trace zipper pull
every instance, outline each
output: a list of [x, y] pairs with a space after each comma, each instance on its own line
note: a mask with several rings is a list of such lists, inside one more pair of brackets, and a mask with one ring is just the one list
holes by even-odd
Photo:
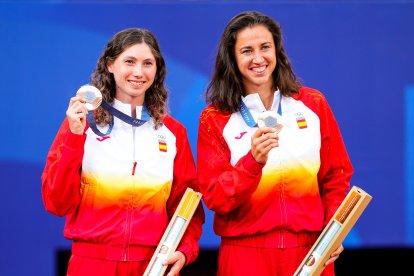
[[136, 165], [137, 167], [137, 163], [136, 160], [133, 164], [132, 175], [135, 175]]

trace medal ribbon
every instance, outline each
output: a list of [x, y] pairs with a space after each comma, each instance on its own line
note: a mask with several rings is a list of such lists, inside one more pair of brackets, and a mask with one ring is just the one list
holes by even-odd
[[[243, 119], [248, 126], [251, 127], [257, 127], [257, 124], [253, 118], [252, 114], [251, 113], [243, 101], [243, 100], [241, 101], [240, 112], [241, 114]], [[282, 116], [282, 109], [281, 107], [282, 95], [280, 91], [280, 99], [279, 101], [277, 113], [281, 116]]]
[[[112, 106], [107, 103], [106, 101], [102, 101], [101, 106], [104, 109], [108, 111], [111, 115], [116, 117], [125, 122], [133, 126], [138, 127], [142, 125], [146, 122], [149, 121], [150, 117], [148, 110], [145, 105], [143, 105], [142, 110], [141, 119], [133, 118], [130, 116], [118, 110]], [[105, 136], [109, 135], [112, 130], [114, 122], [113, 117], [109, 125], [109, 129], [108, 130], [105, 134], [99, 131], [99, 129], [97, 128], [95, 119], [93, 111], [89, 111], [87, 115], [87, 118], [89, 125], [95, 134], [102, 137]]]

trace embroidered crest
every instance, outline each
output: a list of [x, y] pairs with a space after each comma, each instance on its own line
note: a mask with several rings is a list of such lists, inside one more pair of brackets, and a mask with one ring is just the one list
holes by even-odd
[[167, 152], [167, 146], [166, 137], [162, 135], [158, 135], [158, 141], [159, 147], [159, 151], [163, 152]]
[[297, 126], [298, 124], [299, 129], [303, 129], [307, 128], [307, 122], [304, 116], [301, 112], [295, 114], [296, 116]]

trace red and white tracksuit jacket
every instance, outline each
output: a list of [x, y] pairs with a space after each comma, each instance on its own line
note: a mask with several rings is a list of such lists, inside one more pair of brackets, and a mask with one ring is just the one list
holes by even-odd
[[[200, 189], [203, 194], [206, 206], [215, 212], [214, 227], [216, 234], [225, 237], [240, 237], [275, 231], [289, 231], [294, 233], [309, 232], [320, 232], [329, 221], [349, 190], [353, 169], [349, 159], [335, 118], [326, 100], [319, 91], [304, 87], [294, 97], [281, 97], [282, 119], [283, 128], [279, 134], [279, 147], [270, 150], [268, 161], [265, 166], [258, 164], [251, 155], [251, 136], [257, 128], [248, 126], [244, 121], [240, 112], [224, 114], [210, 105], [202, 111], [200, 118], [197, 152], [198, 177]], [[250, 94], [242, 99], [256, 121], [258, 114], [266, 110], [257, 94]], [[272, 109], [276, 112], [280, 99], [279, 91], [275, 91]]]
[[[42, 177], [42, 194], [45, 207], [50, 212], [59, 216], [66, 216], [64, 234], [66, 238], [74, 241], [72, 249], [84, 255], [95, 254], [88, 249], [88, 245], [102, 245], [104, 250], [98, 250], [100, 256], [87, 256], [119, 261], [149, 260], [159, 242], [187, 187], [197, 190], [195, 165], [185, 128], [176, 120], [166, 115], [160, 128], [155, 130], [151, 120], [139, 127], [133, 127], [114, 117], [113, 131], [106, 137], [99, 137], [88, 127], [84, 135], [76, 135], [70, 132], [66, 118], [60, 128], [50, 149]], [[194, 261], [199, 251], [198, 241], [201, 235], [201, 228], [204, 221], [204, 212], [200, 204], [177, 249], [186, 255], [187, 263]], [[130, 106], [115, 100], [114, 107], [126, 114], [131, 114]], [[137, 117], [140, 118], [141, 108], [137, 107]], [[107, 127], [99, 128], [104, 134]]]

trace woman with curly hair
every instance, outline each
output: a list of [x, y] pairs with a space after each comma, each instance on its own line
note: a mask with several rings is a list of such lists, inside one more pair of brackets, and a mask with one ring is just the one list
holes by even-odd
[[[185, 127], [167, 114], [167, 91], [165, 87], [166, 65], [155, 36], [147, 29], [131, 28], [119, 32], [108, 42], [91, 78], [91, 84], [102, 92], [102, 105], [93, 111], [87, 109], [87, 99], [80, 94], [70, 99], [65, 118], [50, 148], [42, 177], [42, 196], [46, 210], [58, 216], [66, 216], [64, 236], [73, 241], [67, 275], [139, 275], [143, 274], [187, 187], [198, 190], [194, 162]], [[200, 204], [175, 252], [165, 263], [169, 268], [169, 275], [178, 275], [183, 266], [194, 261], [199, 251], [198, 241], [201, 235], [201, 227], [204, 221], [204, 212]]]

